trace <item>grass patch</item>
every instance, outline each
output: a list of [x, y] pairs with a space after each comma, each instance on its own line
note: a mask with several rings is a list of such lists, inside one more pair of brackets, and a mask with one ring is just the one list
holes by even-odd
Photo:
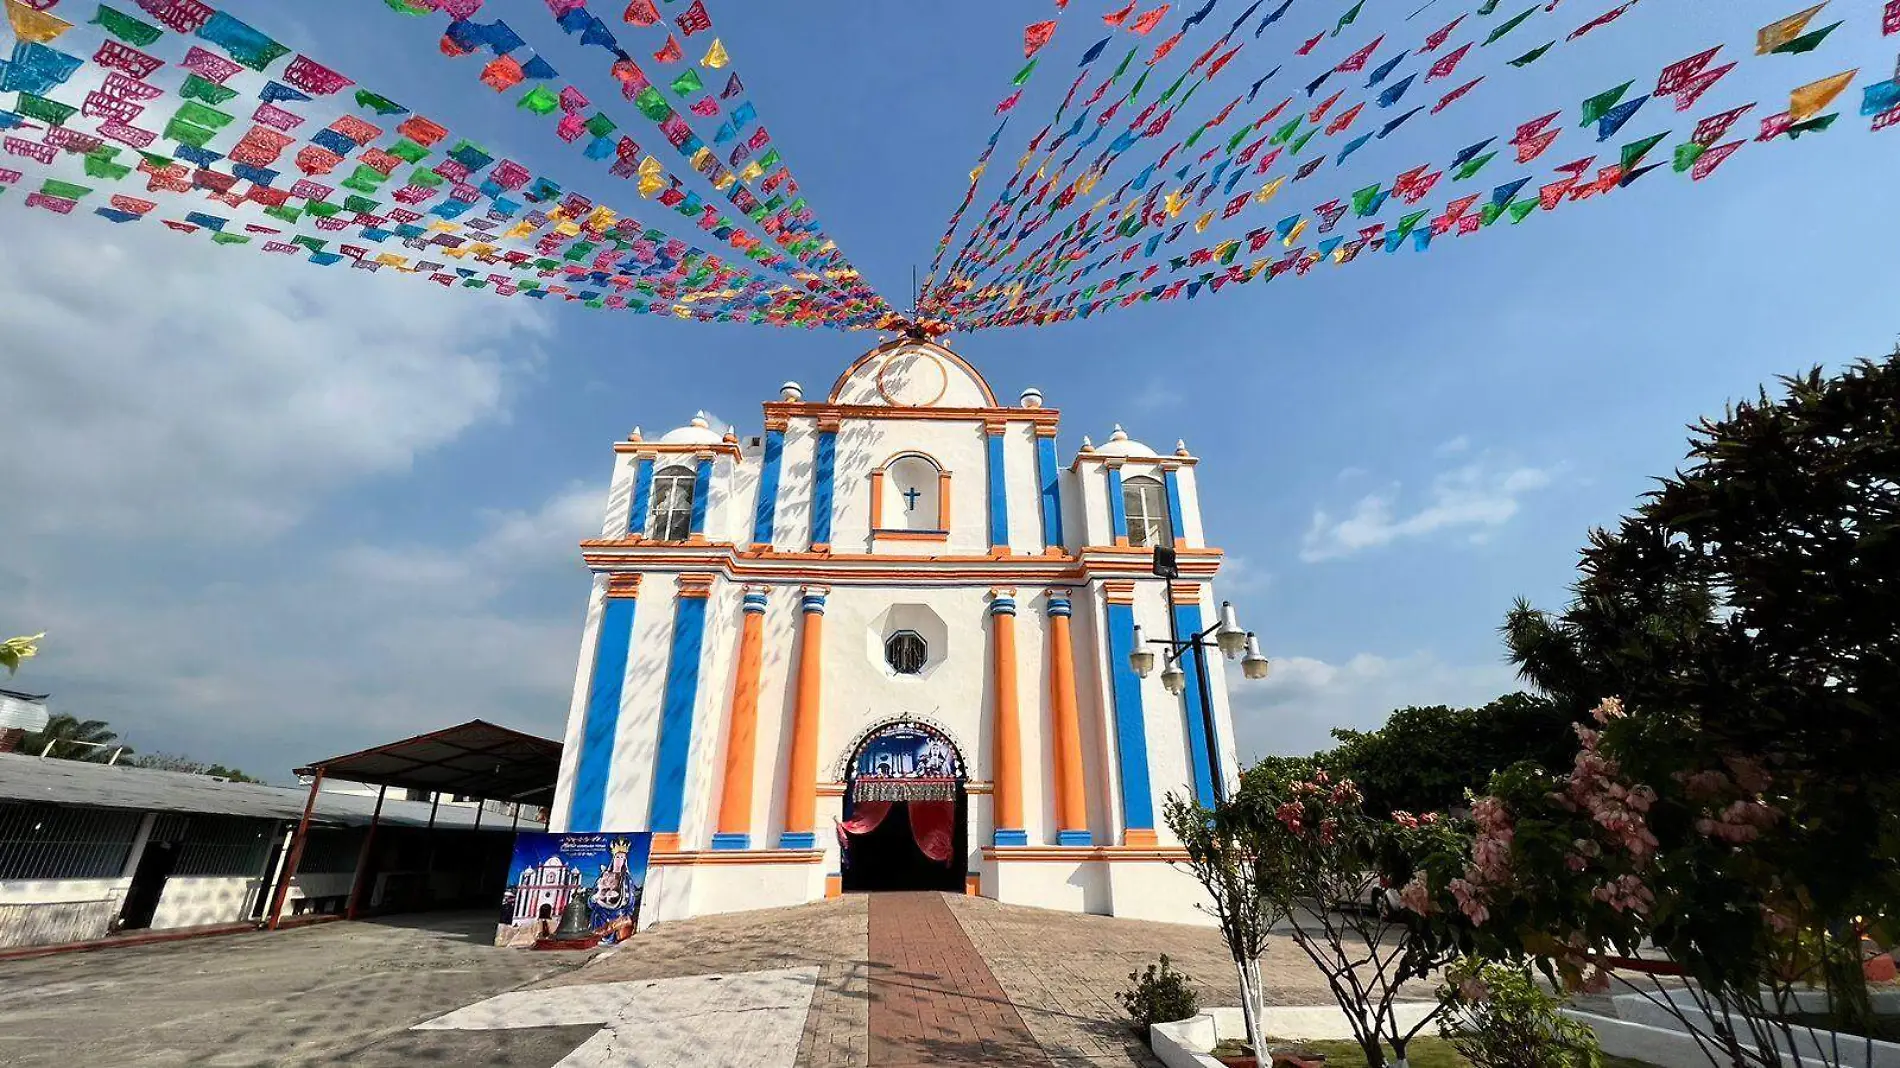
[[[1289, 1041], [1269, 1038], [1269, 1047], [1305, 1050], [1325, 1054], [1327, 1068], [1368, 1068], [1367, 1060], [1356, 1042], [1348, 1041]], [[1448, 1043], [1436, 1037], [1422, 1036], [1408, 1044], [1408, 1058], [1411, 1068], [1471, 1068], [1470, 1062], [1455, 1051]], [[1651, 1068], [1643, 1062], [1604, 1055], [1603, 1068]], [[1388, 1049], [1388, 1066], [1395, 1060]]]

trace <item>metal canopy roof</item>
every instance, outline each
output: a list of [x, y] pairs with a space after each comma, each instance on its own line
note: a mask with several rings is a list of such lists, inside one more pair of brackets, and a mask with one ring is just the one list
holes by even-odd
[[295, 770], [298, 775], [313, 775], [320, 769], [326, 777], [383, 786], [431, 790], [486, 799], [546, 805], [552, 802], [563, 745], [477, 719], [460, 725], [314, 763]]

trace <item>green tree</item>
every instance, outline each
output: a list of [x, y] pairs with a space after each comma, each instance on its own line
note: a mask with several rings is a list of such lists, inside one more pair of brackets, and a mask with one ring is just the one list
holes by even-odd
[[1463, 805], [1467, 791], [1482, 791], [1492, 774], [1525, 759], [1547, 766], [1565, 766], [1577, 747], [1569, 726], [1573, 716], [1565, 705], [1543, 696], [1514, 692], [1476, 708], [1408, 707], [1394, 711], [1383, 726], [1374, 731], [1333, 730], [1339, 746], [1318, 758], [1332, 773], [1351, 778], [1363, 792], [1367, 811], [1375, 813], [1440, 811]]
[[[44, 754], [53, 758], [100, 762], [109, 762], [118, 746], [118, 736], [106, 722], [98, 720], [80, 720], [68, 714], [57, 713], [50, 716], [46, 725], [40, 732], [27, 732], [19, 746], [19, 752], [37, 756], [52, 742], [52, 748]], [[130, 746], [121, 748], [123, 753], [131, 753]]]

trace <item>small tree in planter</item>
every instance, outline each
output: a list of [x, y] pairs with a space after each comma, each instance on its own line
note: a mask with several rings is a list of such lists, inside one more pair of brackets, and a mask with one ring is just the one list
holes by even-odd
[[1199, 906], [1215, 918], [1236, 968], [1248, 1043], [1258, 1055], [1265, 1047], [1261, 1021], [1265, 997], [1258, 967], [1273, 927], [1286, 914], [1281, 902], [1267, 891], [1285, 880], [1275, 869], [1286, 861], [1284, 855], [1262, 840], [1254, 823], [1245, 818], [1245, 809], [1230, 802], [1212, 812], [1178, 795], [1168, 795], [1164, 811], [1169, 826], [1186, 850], [1190, 869], [1208, 893], [1213, 905]]
[[[1394, 1011], [1405, 983], [1425, 979], [1459, 954], [1456, 933], [1404, 910], [1384, 908], [1385, 872], [1410, 872], [1410, 854], [1429, 848], [1441, 849], [1454, 831], [1435, 815], [1415, 817], [1401, 811], [1382, 821], [1366, 813], [1357, 787], [1349, 780], [1333, 781], [1323, 768], [1303, 777], [1275, 767], [1250, 769], [1224, 817], [1257, 855], [1270, 859], [1254, 867], [1253, 892], [1265, 902], [1262, 913], [1284, 917], [1293, 941], [1324, 977], [1372, 1068], [1387, 1066], [1386, 1046], [1396, 1055], [1398, 1068], [1406, 1066], [1406, 1047], [1443, 1008], [1435, 1004], [1415, 1025], [1401, 1026]], [[1373, 908], [1360, 908], [1366, 889], [1376, 883]]]

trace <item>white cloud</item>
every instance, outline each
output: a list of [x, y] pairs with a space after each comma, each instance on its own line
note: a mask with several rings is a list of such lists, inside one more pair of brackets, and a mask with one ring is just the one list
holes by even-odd
[[0, 401], [0, 632], [50, 632], [29, 679], [67, 712], [106, 719], [140, 747], [182, 751], [282, 780], [292, 763], [476, 716], [555, 733], [564, 719], [588, 583], [575, 543], [600, 529], [605, 487], [557, 487], [532, 511], [445, 510], [447, 537], [373, 535], [379, 524], [326, 511], [341, 494], [396, 475], [479, 426], [506, 420], [517, 385], [536, 373], [549, 324], [535, 304], [217, 247], [145, 224], [121, 226], [10, 210], [0, 251], [0, 333], [7, 356]]
[[1228, 554], [1220, 571], [1219, 590], [1224, 597], [1238, 597], [1262, 592], [1269, 588], [1272, 582], [1272, 575], [1260, 568], [1250, 557], [1238, 554]]
[[1434, 450], [1434, 455], [1440, 457], [1447, 457], [1468, 452], [1471, 446], [1469, 438], [1464, 435], [1458, 435], [1438, 445]]
[[1512, 667], [1506, 663], [1451, 664], [1426, 651], [1394, 658], [1363, 653], [1338, 663], [1297, 656], [1276, 657], [1267, 681], [1233, 688], [1236, 741], [1244, 760], [1270, 754], [1306, 754], [1332, 745], [1332, 728], [1375, 729], [1398, 707], [1436, 705], [1473, 706], [1520, 688]]
[[1402, 539], [1425, 536], [1445, 530], [1466, 529], [1472, 542], [1481, 542], [1518, 513], [1522, 496], [1551, 484], [1554, 472], [1550, 469], [1494, 463], [1489, 457], [1482, 457], [1434, 476], [1426, 502], [1414, 504], [1409, 512], [1400, 511], [1401, 486], [1396, 482], [1383, 490], [1364, 495], [1342, 514], [1316, 508], [1302, 544], [1301, 560], [1315, 562], [1346, 557]]
[[32, 503], [9, 511], [19, 524], [44, 532], [133, 534], [182, 533], [224, 540], [276, 535], [294, 525], [323, 494], [366, 476], [403, 471], [421, 454], [503, 414], [509, 380], [535, 367], [545, 320], [527, 303], [453, 291], [425, 293], [416, 280], [283, 261], [245, 249], [219, 248], [145, 223], [114, 227], [98, 220], [15, 211], [0, 249], [0, 329], [8, 354], [0, 432], [0, 500]]

